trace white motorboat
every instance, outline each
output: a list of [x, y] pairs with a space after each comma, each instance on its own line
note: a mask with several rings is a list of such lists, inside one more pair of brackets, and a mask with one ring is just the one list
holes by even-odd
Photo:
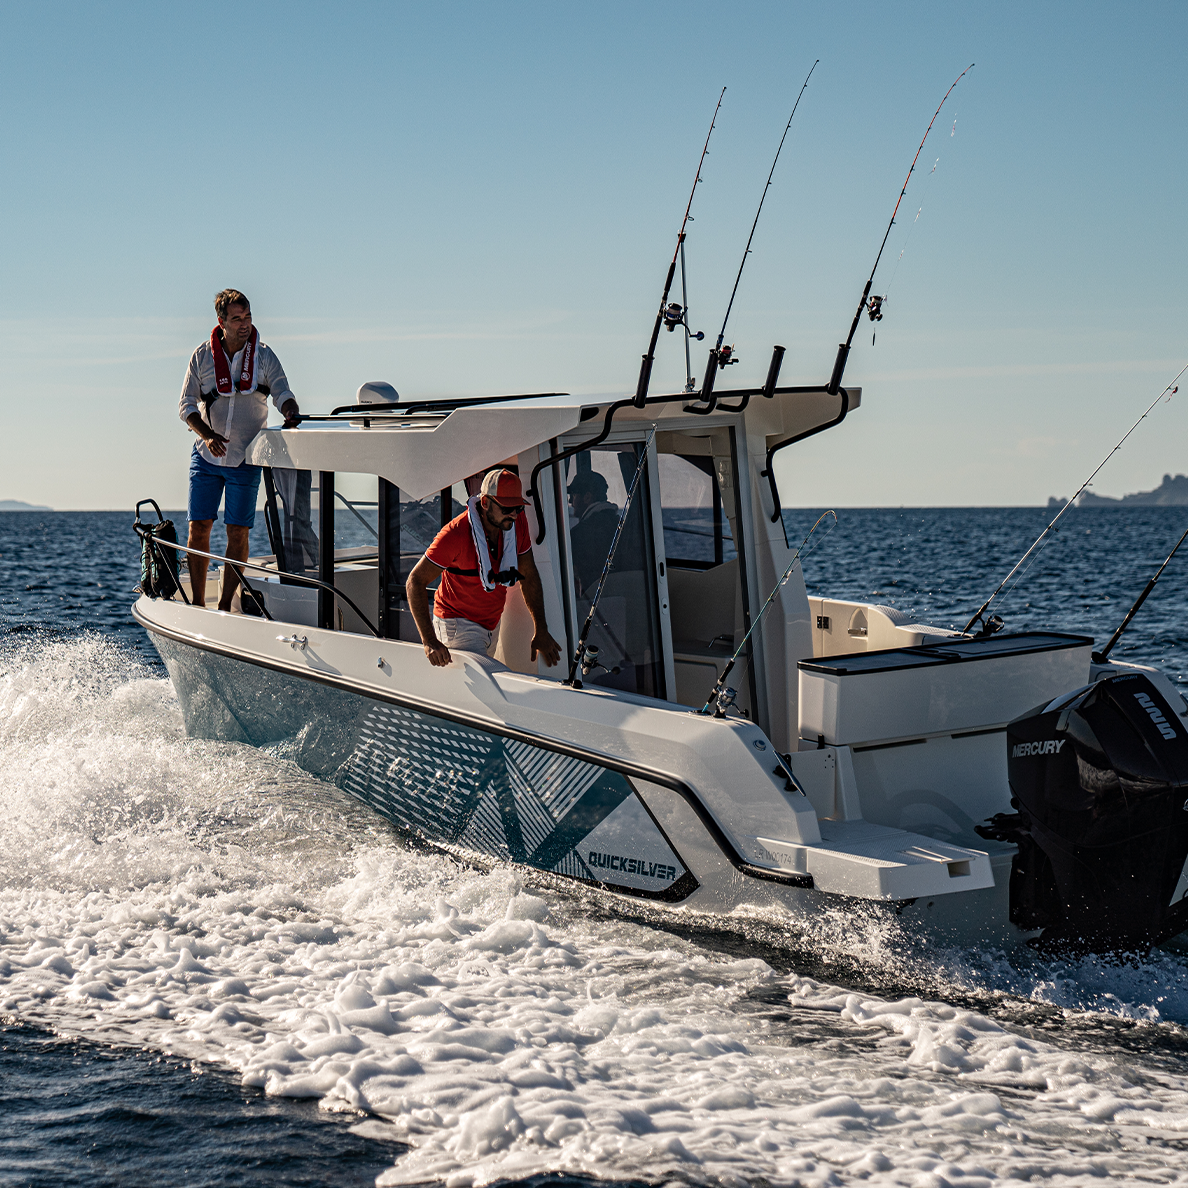
[[[247, 457], [264, 469], [271, 554], [252, 558], [245, 573], [266, 613], [194, 609], [184, 598], [141, 595], [133, 610], [165, 660], [191, 736], [277, 746], [397, 824], [450, 852], [510, 863], [680, 909], [726, 913], [752, 908], [801, 915], [869, 905], [961, 942], [1008, 946], [1040, 935], [1093, 947], [1146, 947], [1188, 927], [1187, 704], [1156, 669], [1093, 660], [1090, 637], [1052, 632], [963, 635], [925, 625], [883, 605], [809, 596], [785, 531], [772, 461], [785, 447], [839, 424], [861, 405], [859, 388], [775, 387], [776, 364], [764, 388], [696, 397], [538, 396], [359, 404], [257, 435]], [[489, 467], [516, 467], [533, 499], [527, 511], [551, 629], [573, 654], [603, 559], [567, 511], [566, 490], [578, 472], [593, 471], [618, 512], [644, 451], [647, 457], [597, 613], [578, 682], [529, 660], [532, 623], [517, 587], [511, 590], [493, 658], [456, 651], [448, 668], [430, 667], [404, 599], [407, 574], [439, 528], [460, 511]], [[705, 706], [732, 654], [745, 639], [734, 693]], [[753, 620], [791, 563], [792, 569], [760, 623]]]

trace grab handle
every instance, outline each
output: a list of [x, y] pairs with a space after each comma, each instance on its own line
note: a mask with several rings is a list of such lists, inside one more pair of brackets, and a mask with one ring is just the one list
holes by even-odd
[[158, 518], [158, 522], [163, 522], [164, 518], [158, 504], [152, 498], [139, 501], [135, 507], [135, 515], [137, 524], [141, 522], [140, 515], [140, 510], [143, 505], [147, 504], [151, 504]]

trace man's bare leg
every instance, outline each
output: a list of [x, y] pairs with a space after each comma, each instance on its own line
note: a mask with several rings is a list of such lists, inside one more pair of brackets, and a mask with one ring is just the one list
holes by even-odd
[[[226, 556], [229, 560], [247, 561], [249, 546], [249, 528], [242, 526], [226, 524], [227, 540]], [[224, 611], [230, 611], [233, 596], [240, 583], [239, 577], [236, 571], [229, 566], [224, 569], [222, 589], [217, 609]]]
[[[192, 606], [205, 607], [205, 593], [208, 564], [207, 558], [188, 555], [188, 564], [190, 577]], [[210, 537], [213, 520], [189, 521], [188, 538], [188, 547], [206, 552], [210, 551]]]

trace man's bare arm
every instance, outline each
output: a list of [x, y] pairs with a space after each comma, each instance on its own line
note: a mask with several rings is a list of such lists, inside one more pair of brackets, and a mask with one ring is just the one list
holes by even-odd
[[517, 556], [517, 565], [522, 576], [521, 586], [523, 597], [534, 623], [534, 636], [531, 643], [531, 657], [535, 662], [538, 652], [549, 667], [557, 666], [560, 658], [560, 646], [552, 637], [548, 631], [543, 599], [543, 586], [532, 552], [530, 550]]
[[406, 595], [409, 607], [431, 665], [441, 667], [449, 665], [451, 661], [450, 651], [437, 637], [433, 627], [428, 598], [428, 587], [439, 580], [443, 570], [423, 555], [411, 572], [406, 583]]
[[211, 453], [216, 457], [226, 456], [226, 444], [229, 439], [219, 434], [209, 425], [204, 421], [198, 412], [191, 412], [187, 418], [187, 423], [190, 427], [207, 445]]

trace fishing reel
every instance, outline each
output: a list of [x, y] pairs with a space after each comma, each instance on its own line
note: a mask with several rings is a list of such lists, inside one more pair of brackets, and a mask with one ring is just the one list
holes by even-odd
[[1005, 625], [1003, 618], [998, 615], [991, 615], [988, 619], [982, 620], [982, 626], [980, 630], [974, 634], [973, 638], [980, 639], [988, 638], [993, 635], [1002, 630]]
[[873, 295], [869, 298], [867, 310], [869, 318], [872, 322], [881, 321], [883, 317], [882, 307], [886, 299], [886, 295]]
[[673, 332], [679, 326], [684, 326], [689, 333], [690, 337], [698, 341], [704, 340], [705, 334], [701, 331], [693, 332], [688, 328], [686, 318], [687, 310], [678, 303], [673, 302], [665, 306], [662, 313], [663, 323], [668, 332]]
[[718, 369], [740, 362], [739, 358], [734, 357], [734, 344], [721, 346], [717, 349]]
[[728, 710], [736, 703], [737, 691], [729, 687], [723, 687], [717, 692], [715, 700], [715, 718], [725, 718]]
[[594, 670], [600, 668], [610, 675], [618, 675], [621, 671], [620, 666], [607, 667], [599, 661], [600, 650], [597, 645], [585, 644], [577, 654], [577, 666], [580, 670], [580, 677], [574, 676], [573, 687], [582, 688], [583, 679], [587, 679]]

